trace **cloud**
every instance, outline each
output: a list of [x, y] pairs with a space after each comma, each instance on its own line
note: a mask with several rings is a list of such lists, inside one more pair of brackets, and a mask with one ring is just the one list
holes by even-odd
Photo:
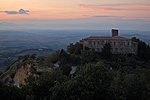
[[144, 4], [138, 5], [140, 4], [136, 4], [134, 5], [130, 5], [134, 7], [135, 6], [136, 7], [140, 7], [149, 8], [150, 6], [150, 4]]
[[84, 16], [90, 16], [88, 15], [81, 15]]
[[17, 25], [15, 23], [9, 22], [1, 22], [0, 25], [8, 25], [6, 26]]
[[24, 14], [29, 15], [28, 11], [29, 13], [29, 10], [20, 9], [17, 13], [17, 11], [0, 11], [1, 12], [3, 12], [9, 14], [23, 14], [26, 15]]
[[0, 12], [4, 12], [8, 14], [18, 14], [18, 12], [14, 11], [2, 11]]
[[80, 4], [79, 6], [83, 9], [90, 9], [104, 11], [150, 11], [150, 4], [110, 4], [96, 5], [90, 5]]
[[112, 17], [115, 18], [113, 17], [117, 18], [120, 17], [118, 18], [126, 17], [124, 16], [119, 16], [107, 15], [96, 15], [91, 17], [95, 17], [108, 18]]
[[28, 14], [29, 10], [20, 9], [19, 12], [19, 14]]

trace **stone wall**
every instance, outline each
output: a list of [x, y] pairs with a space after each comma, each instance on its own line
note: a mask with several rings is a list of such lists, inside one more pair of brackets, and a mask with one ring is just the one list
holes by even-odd
[[106, 43], [110, 43], [111, 47], [111, 52], [114, 54], [137, 54], [137, 45], [138, 47], [137, 43], [136, 43], [129, 39], [127, 40], [96, 40], [98, 39], [94, 40], [94, 39], [92, 40], [83, 40], [83, 43], [82, 43], [85, 48], [86, 45], [86, 47], [95, 49], [95, 51], [100, 52], [102, 51], [102, 49]]

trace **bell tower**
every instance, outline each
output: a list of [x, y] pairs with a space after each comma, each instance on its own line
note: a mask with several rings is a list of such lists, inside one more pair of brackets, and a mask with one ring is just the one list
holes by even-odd
[[118, 36], [118, 29], [112, 29], [112, 37], [117, 36]]

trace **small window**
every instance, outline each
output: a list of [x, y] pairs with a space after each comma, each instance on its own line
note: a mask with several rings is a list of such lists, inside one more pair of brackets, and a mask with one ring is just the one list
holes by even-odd
[[116, 44], [116, 42], [114, 42], [114, 47]]
[[89, 41], [89, 45], [91, 45], [91, 41]]
[[95, 45], [95, 42], [92, 43]]
[[103, 46], [104, 42], [104, 41], [102, 41], [101, 43]]
[[99, 41], [98, 40], [97, 45], [99, 45]]
[[108, 42], [110, 43], [111, 46], [112, 44], [112, 42]]

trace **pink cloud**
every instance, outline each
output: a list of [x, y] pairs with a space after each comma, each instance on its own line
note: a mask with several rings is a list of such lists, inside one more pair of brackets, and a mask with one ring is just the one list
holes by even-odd
[[83, 9], [91, 8], [87, 5], [81, 5], [79, 6]]
[[139, 7], [150, 8], [150, 4], [142, 4], [140, 5], [130, 5], [134, 7]]
[[98, 5], [90, 5], [80, 4], [79, 6], [83, 9], [90, 9], [104, 11], [150, 11], [150, 4], [140, 4], [142, 5], [136, 4], [112, 4]]

